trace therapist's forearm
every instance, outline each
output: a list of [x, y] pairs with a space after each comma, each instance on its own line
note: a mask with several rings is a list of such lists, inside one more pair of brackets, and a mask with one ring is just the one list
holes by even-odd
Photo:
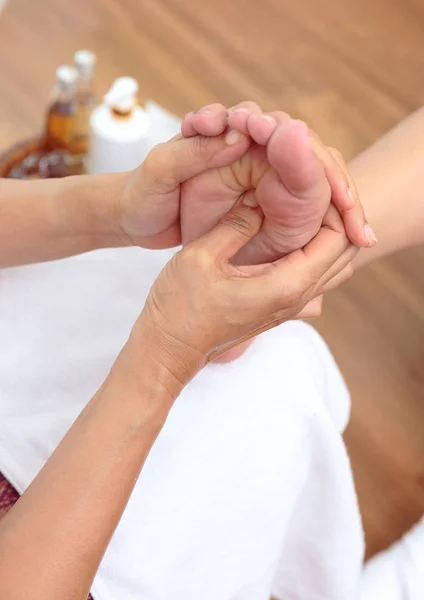
[[93, 579], [109, 541], [119, 521], [148, 453], [165, 421], [173, 402], [183, 387], [179, 377], [175, 378], [162, 362], [152, 358], [158, 354], [151, 351], [155, 336], [145, 336], [144, 351], [138, 342], [130, 341], [123, 350], [105, 383], [74, 424], [46, 465], [17, 503], [0, 522], [0, 575], [2, 600], [86, 600]]
[[350, 163], [351, 172], [358, 187], [360, 197], [368, 219], [377, 236], [379, 243], [371, 249], [361, 250], [354, 262], [356, 269], [398, 250], [424, 244], [424, 108], [413, 114]]
[[113, 225], [115, 200], [125, 186], [127, 174], [114, 174], [92, 175], [59, 179], [35, 181], [20, 181], [0, 179], [0, 268], [56, 259], [104, 247], [115, 247], [126, 243], [114, 230]]

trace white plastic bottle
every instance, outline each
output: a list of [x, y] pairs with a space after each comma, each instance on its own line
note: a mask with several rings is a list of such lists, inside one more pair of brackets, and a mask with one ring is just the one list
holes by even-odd
[[91, 173], [98, 173], [128, 171], [137, 167], [145, 158], [149, 150], [147, 134], [149, 126], [149, 121], [143, 109], [139, 106], [137, 101], [138, 85], [137, 81], [130, 77], [121, 77], [116, 80], [111, 88], [104, 98], [104, 103], [95, 109], [90, 117], [91, 143], [89, 169]]

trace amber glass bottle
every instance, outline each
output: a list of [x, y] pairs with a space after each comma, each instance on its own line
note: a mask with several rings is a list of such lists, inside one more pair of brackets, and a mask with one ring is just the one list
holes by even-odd
[[51, 102], [48, 108], [45, 131], [44, 150], [49, 152], [58, 149], [65, 149], [71, 151], [75, 136], [75, 119], [77, 111], [76, 93], [77, 79], [77, 72], [73, 67], [67, 66], [60, 66], [56, 73], [56, 83], [54, 88]]

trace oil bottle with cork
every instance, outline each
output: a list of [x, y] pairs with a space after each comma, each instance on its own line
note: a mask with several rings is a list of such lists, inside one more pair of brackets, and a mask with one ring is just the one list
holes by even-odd
[[[66, 174], [79, 174], [85, 171], [85, 160], [89, 152], [90, 132], [90, 116], [96, 101], [93, 85], [96, 56], [88, 50], [80, 50], [74, 54], [75, 67], [64, 65], [57, 70], [56, 81], [47, 114], [43, 148], [44, 156], [41, 165], [54, 166], [54, 170]], [[46, 169], [43, 169], [43, 177]]]
[[67, 65], [61, 65], [56, 72], [56, 81], [53, 89], [52, 98], [47, 112], [43, 148], [44, 152], [51, 152], [55, 150], [66, 150], [72, 153], [72, 146], [75, 134], [75, 121], [77, 110], [76, 94], [78, 74], [75, 68]]

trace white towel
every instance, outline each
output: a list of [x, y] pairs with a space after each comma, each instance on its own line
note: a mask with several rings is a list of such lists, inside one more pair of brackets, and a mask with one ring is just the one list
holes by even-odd
[[[289, 323], [258, 338], [245, 355], [232, 364], [209, 366], [192, 382], [177, 401], [147, 461], [128, 506], [101, 565], [93, 587], [95, 600], [269, 600], [272, 591], [280, 600], [356, 600], [363, 553], [363, 537], [350, 467], [340, 434], [348, 419], [349, 399], [343, 381], [325, 344], [313, 329], [300, 322]], [[134, 249], [102, 250], [56, 262], [0, 271], [0, 470], [22, 493], [105, 377], [143, 305], [152, 282], [172, 253]], [[164, 117], [156, 106], [155, 124], [158, 142]], [[165, 135], [172, 134], [169, 119]]]
[[424, 517], [420, 522], [399, 541], [387, 550], [381, 553], [369, 561], [365, 567], [361, 583], [361, 589], [360, 600], [423, 600], [424, 596]]

